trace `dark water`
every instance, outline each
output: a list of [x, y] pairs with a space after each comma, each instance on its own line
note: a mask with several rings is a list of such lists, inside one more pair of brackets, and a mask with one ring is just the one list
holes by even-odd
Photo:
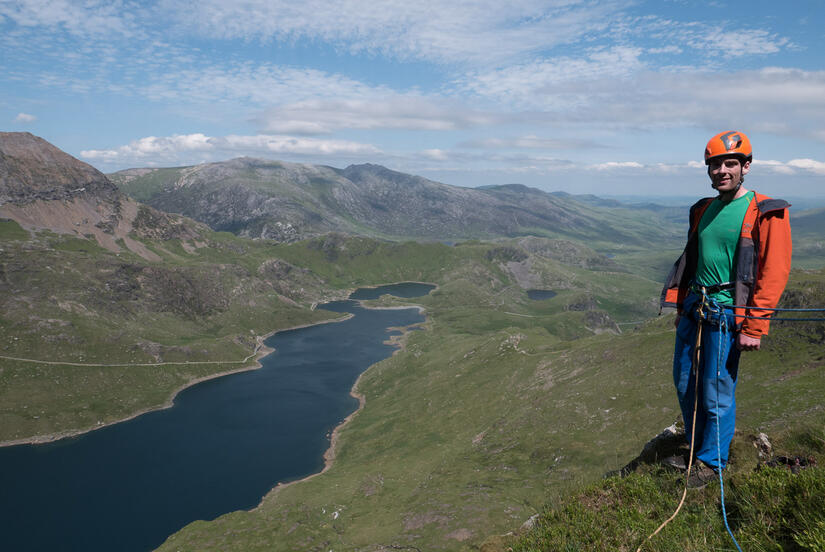
[[350, 320], [277, 333], [266, 341], [276, 352], [262, 359], [263, 368], [203, 382], [178, 394], [171, 409], [148, 413], [137, 418], [73, 438], [46, 444], [0, 448], [0, 551], [145, 551], [157, 547], [171, 534], [195, 519], [212, 519], [227, 512], [255, 507], [266, 492], [279, 482], [297, 479], [321, 470], [331, 430], [357, 408], [357, 401], [348, 394], [357, 377], [370, 365], [389, 356], [394, 349], [384, 344], [390, 326], [407, 326], [424, 320], [417, 309], [367, 310], [350, 300], [325, 304], [324, 309], [355, 314]]
[[388, 294], [398, 297], [405, 298], [412, 298], [427, 295], [436, 286], [429, 284], [410, 282], [385, 285], [372, 288], [360, 288], [351, 294], [349, 298], [355, 300], [363, 300], [378, 299], [381, 295]]
[[532, 300], [542, 300], [549, 299], [553, 297], [557, 294], [555, 291], [549, 290], [532, 289], [527, 291], [528, 298]]

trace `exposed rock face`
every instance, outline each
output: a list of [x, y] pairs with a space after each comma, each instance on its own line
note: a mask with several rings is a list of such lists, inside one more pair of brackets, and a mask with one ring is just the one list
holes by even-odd
[[183, 214], [207, 224], [216, 230], [223, 230], [250, 237], [289, 241], [335, 232], [397, 238], [460, 239], [523, 235], [536, 232], [579, 239], [603, 238], [606, 234], [629, 243], [641, 241], [638, 235], [624, 235], [619, 228], [606, 228], [604, 219], [591, 208], [523, 185], [507, 185], [475, 189], [447, 185], [372, 164], [353, 165], [343, 169], [239, 157], [229, 161], [175, 169], [132, 169], [109, 175], [114, 182], [134, 198], [161, 210]]
[[198, 234], [194, 223], [180, 220], [139, 204], [123, 195], [103, 173], [65, 153], [43, 139], [28, 133], [0, 133], [0, 216], [13, 220], [28, 230], [46, 229], [63, 234], [73, 234], [79, 237], [93, 236], [100, 246], [113, 251], [120, 251], [122, 244], [145, 259], [155, 261], [161, 258], [133, 237], [186, 240], [196, 238]]

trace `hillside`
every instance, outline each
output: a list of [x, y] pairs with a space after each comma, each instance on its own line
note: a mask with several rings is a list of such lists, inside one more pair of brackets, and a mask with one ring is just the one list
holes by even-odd
[[[340, 434], [337, 458], [331, 470], [307, 481], [273, 490], [254, 511], [228, 514], [210, 522], [196, 522], [170, 538], [160, 550], [265, 550], [277, 541], [279, 549], [387, 550], [416, 548], [430, 550], [506, 550], [499, 536], [519, 529], [529, 518], [632, 460], [646, 441], [680, 417], [670, 375], [674, 334], [671, 316], [659, 318], [621, 335], [604, 334], [567, 341], [558, 340], [539, 310], [531, 313], [539, 318], [510, 316], [481, 302], [484, 285], [464, 281], [447, 284], [423, 301], [431, 318], [431, 330], [411, 335], [406, 350], [373, 367], [361, 378], [357, 389], [366, 396], [366, 406]], [[766, 350], [743, 359], [738, 401], [740, 406], [738, 428], [744, 437], [762, 430], [775, 437], [792, 428], [821, 422], [823, 343], [822, 324], [778, 325], [766, 342]], [[825, 299], [825, 273], [795, 272], [785, 305]], [[746, 439], [735, 461], [752, 470], [756, 451]], [[610, 546], [588, 548], [586, 534], [581, 533], [566, 541], [582, 550], [616, 550]], [[639, 533], [668, 514], [663, 507], [629, 538], [642, 537]], [[578, 525], [562, 521], [570, 527], [598, 532], [597, 517]], [[523, 546], [523, 550], [556, 550], [558, 541], [542, 546]], [[647, 512], [658, 499], [639, 496]], [[504, 292], [502, 302], [516, 299]]]
[[272, 255], [264, 246], [215, 233], [202, 224], [141, 205], [122, 195], [102, 173], [62, 152], [41, 139], [25, 133], [1, 133], [0, 144], [0, 322], [0, 442], [37, 439], [88, 429], [164, 405], [178, 388], [194, 380], [237, 369], [253, 367], [257, 335], [331, 316], [311, 311], [308, 305], [330, 295], [327, 286], [317, 277]]
[[520, 185], [493, 186], [476, 189], [451, 186], [371, 164], [352, 165], [344, 169], [245, 158], [223, 162], [171, 169], [132, 169], [112, 174], [110, 178], [126, 193], [159, 209], [179, 213], [209, 224], [213, 229], [230, 231], [243, 236], [265, 238], [289, 242], [331, 231], [360, 235], [401, 239], [453, 240], [531, 235], [555, 238], [586, 240], [592, 243], [642, 247], [652, 240], [675, 239], [679, 233], [674, 223], [661, 217], [653, 210], [618, 209], [578, 202], [570, 197], [560, 197]]
[[813, 269], [822, 267], [825, 259], [825, 209], [819, 208], [806, 210], [791, 215], [791, 222], [794, 244], [794, 266]]
[[[825, 405], [814, 397], [825, 390], [822, 368], [825, 363], [825, 323], [821, 322], [774, 322], [771, 335], [765, 339], [767, 348], [757, 355], [746, 355], [747, 373], [740, 376], [736, 435], [732, 443], [730, 464], [724, 474], [725, 507], [732, 532], [744, 550], [777, 550], [818, 552], [825, 549], [825, 513], [821, 506], [825, 497]], [[735, 549], [723, 522], [720, 486], [715, 480], [707, 488], [689, 492], [684, 509], [661, 533], [645, 541], [676, 508], [684, 487], [684, 477], [647, 458], [624, 477], [616, 473], [603, 481], [587, 485], [561, 500], [554, 500], [528, 525], [513, 533], [490, 538], [489, 552], [551, 550], [635, 550], [642, 544], [642, 550], [663, 552], [677, 549], [722, 550]], [[802, 308], [825, 305], [825, 272], [796, 271], [780, 306]], [[816, 316], [822, 313], [808, 313], [802, 316]]]

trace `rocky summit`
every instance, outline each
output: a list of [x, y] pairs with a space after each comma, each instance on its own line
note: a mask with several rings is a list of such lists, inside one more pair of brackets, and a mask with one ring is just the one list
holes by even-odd
[[93, 167], [76, 159], [41, 138], [25, 132], [0, 132], [0, 204], [24, 205], [39, 200], [70, 200], [76, 197], [93, 196], [99, 199], [115, 200], [119, 195], [118, 190], [105, 175]]
[[122, 245], [147, 260], [157, 261], [159, 256], [133, 237], [146, 235], [194, 239], [198, 235], [194, 223], [160, 213], [125, 196], [103, 173], [57, 148], [45, 140], [29, 133], [14, 133], [2, 132], [0, 136], [0, 218], [16, 221], [22, 228], [32, 231], [46, 229], [61, 234], [70, 234], [84, 238], [92, 237], [101, 246], [113, 252], [121, 251]]

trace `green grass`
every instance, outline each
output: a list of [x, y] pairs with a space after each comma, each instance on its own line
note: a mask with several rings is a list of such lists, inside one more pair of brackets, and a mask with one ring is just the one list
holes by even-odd
[[[659, 533], [647, 539], [676, 509], [684, 487], [684, 477], [648, 464], [625, 478], [614, 477], [592, 485], [566, 498], [561, 505], [546, 509], [537, 520], [535, 528], [517, 537], [501, 541], [496, 548], [524, 552], [568, 550], [573, 551], [600, 551], [635, 550], [640, 546], [647, 552], [682, 550], [734, 550], [734, 545], [724, 525], [719, 482], [713, 482], [703, 489], [689, 491], [685, 504], [679, 515]], [[787, 467], [768, 467], [761, 463], [756, 470], [756, 449], [740, 435], [735, 442], [740, 455], [732, 457], [730, 468], [725, 473], [725, 509], [730, 529], [743, 550], [825, 551], [825, 468], [813, 466], [794, 474]], [[801, 456], [821, 462], [825, 459], [825, 427], [821, 418], [795, 435], [782, 434], [775, 443], [777, 456]]]
[[0, 240], [14, 240], [16, 241], [29, 239], [30, 235], [27, 231], [25, 231], [16, 221], [0, 219]]
[[121, 177], [116, 174], [108, 176], [112, 181], [127, 194], [138, 201], [146, 202], [159, 192], [167, 185], [177, 180], [180, 176], [181, 172], [181, 168], [159, 168], [139, 177], [133, 179], [128, 183]]

